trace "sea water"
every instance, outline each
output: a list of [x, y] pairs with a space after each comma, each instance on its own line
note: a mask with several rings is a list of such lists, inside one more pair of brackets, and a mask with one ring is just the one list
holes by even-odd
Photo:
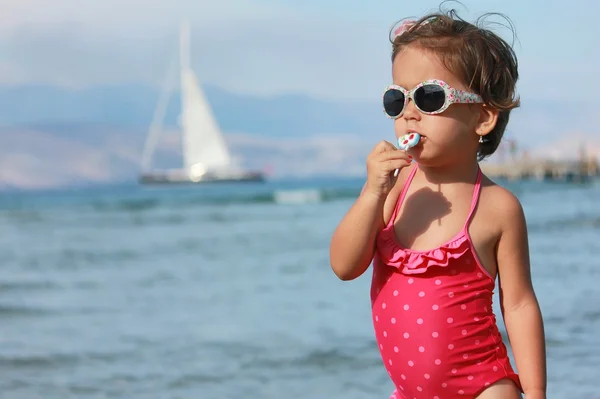
[[[4, 193], [0, 198], [0, 397], [9, 399], [128, 398], [232, 399], [237, 398], [352, 399], [387, 398], [393, 389], [378, 354], [370, 318], [370, 271], [352, 282], [340, 282], [330, 269], [328, 247], [332, 232], [361, 189], [362, 180], [305, 180], [259, 184], [156, 188], [132, 186], [31, 193]], [[507, 185], [521, 198], [528, 220], [533, 280], [544, 316], [547, 339], [549, 384], [548, 399], [600, 399], [600, 289], [600, 186], [526, 182]]]

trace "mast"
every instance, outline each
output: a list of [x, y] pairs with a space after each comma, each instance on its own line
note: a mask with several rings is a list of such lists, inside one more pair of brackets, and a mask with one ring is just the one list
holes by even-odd
[[185, 116], [188, 103], [188, 97], [185, 93], [187, 92], [187, 84], [186, 86], [188, 72], [190, 69], [190, 26], [189, 21], [186, 19], [181, 22], [180, 28], [179, 49], [180, 73], [180, 91], [181, 95], [180, 99], [181, 103], [181, 120], [182, 138], [181, 142], [184, 167], [189, 167], [189, 160], [186, 159], [188, 151], [186, 150], [188, 145], [187, 137], [190, 133], [186, 130], [189, 129], [185, 120]]
[[232, 160], [226, 143], [197, 77], [191, 66], [190, 26], [188, 21], [182, 21], [180, 29], [180, 73], [181, 79], [180, 83], [181, 95], [181, 120], [183, 164], [184, 168], [189, 171], [196, 170], [203, 170], [209, 168], [231, 168]]
[[[179, 52], [180, 56], [180, 69], [186, 71], [190, 69], [190, 25], [188, 20], [184, 20], [181, 24], [180, 29], [180, 48]], [[182, 77], [182, 88], [183, 86], [183, 75]]]

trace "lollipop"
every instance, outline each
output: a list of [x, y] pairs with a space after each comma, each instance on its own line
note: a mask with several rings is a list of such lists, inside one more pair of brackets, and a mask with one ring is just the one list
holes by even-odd
[[[406, 151], [411, 148], [417, 145], [420, 140], [420, 136], [421, 137], [419, 133], [413, 133], [415, 132], [404, 135], [399, 138], [398, 139], [398, 145], [399, 149]], [[399, 168], [394, 171], [394, 177], [397, 177], [399, 172]]]
[[419, 133], [410, 133], [400, 137], [398, 140], [398, 147], [403, 150], [406, 151], [411, 148], [418, 144], [419, 140], [420, 142], [420, 137], [421, 137]]

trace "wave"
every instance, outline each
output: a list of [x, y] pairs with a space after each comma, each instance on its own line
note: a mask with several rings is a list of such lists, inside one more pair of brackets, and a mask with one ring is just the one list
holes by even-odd
[[110, 211], [114, 210], [137, 211], [141, 211], [155, 208], [160, 205], [160, 200], [153, 198], [144, 198], [140, 199], [132, 199], [122, 200], [115, 202], [96, 202], [92, 203], [92, 207], [97, 210], [101, 211], [106, 210]]
[[36, 280], [23, 280], [21, 281], [0, 281], [0, 293], [5, 293], [11, 291], [35, 291], [39, 290], [56, 289], [61, 286], [53, 282], [48, 281]]
[[59, 252], [54, 266], [58, 269], [71, 270], [75, 270], [88, 267], [92, 265], [110, 264], [115, 265], [120, 263], [137, 259], [145, 254], [131, 250], [122, 250], [118, 249], [112, 250], [88, 249], [78, 249], [66, 248]]
[[39, 308], [34, 308], [25, 306], [17, 305], [4, 304], [0, 304], [0, 318], [4, 319], [10, 317], [33, 316], [47, 315], [52, 313], [52, 311]]
[[42, 353], [36, 354], [32, 353], [28, 354], [0, 355], [0, 368], [30, 368], [34, 367], [43, 368], [52, 368], [70, 366], [87, 361], [97, 361], [111, 363], [131, 355], [133, 353], [120, 352], [122, 353], [100, 353], [86, 352], [74, 354], [66, 353]]
[[41, 213], [37, 211], [31, 210], [32, 211], [16, 209], [8, 212], [4, 212], [0, 213], [0, 218], [7, 222], [12, 223], [26, 224], [31, 223], [36, 223], [43, 222], [44, 220]]
[[292, 355], [286, 356], [277, 355], [267, 352], [260, 356], [255, 356], [249, 359], [239, 361], [241, 370], [248, 369], [277, 370], [293, 368], [294, 369], [319, 369], [326, 371], [345, 369], [365, 369], [376, 367], [380, 362], [376, 350], [370, 348], [368, 351], [356, 352], [361, 354], [359, 355], [338, 348], [326, 350], [313, 350], [303, 355], [296, 356]]
[[325, 189], [321, 188], [308, 188], [304, 189], [275, 189], [263, 192], [246, 193], [242, 192], [234, 193], [219, 193], [211, 195], [205, 195], [157, 198], [142, 198], [111, 201], [94, 201], [90, 205], [95, 211], [115, 211], [142, 212], [162, 207], [191, 207], [201, 205], [211, 206], [216, 205], [255, 204], [295, 204], [320, 203], [355, 198], [360, 194], [360, 188]]
[[561, 231], [586, 228], [596, 229], [600, 229], [600, 216], [596, 215], [579, 215], [572, 217], [568, 217], [531, 223], [528, 227], [530, 232], [540, 232]]

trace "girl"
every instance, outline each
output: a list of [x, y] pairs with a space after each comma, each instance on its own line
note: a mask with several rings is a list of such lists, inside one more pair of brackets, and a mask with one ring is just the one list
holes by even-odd
[[[358, 278], [373, 260], [371, 296], [374, 330], [384, 364], [396, 388], [391, 398], [443, 399], [466, 398], [491, 399], [517, 399], [524, 393], [526, 399], [546, 399], [546, 373], [544, 334], [541, 312], [531, 283], [526, 224], [522, 208], [517, 198], [482, 174], [478, 162], [496, 151], [508, 122], [510, 111], [520, 104], [514, 92], [518, 76], [516, 55], [507, 43], [490, 31], [458, 19], [454, 11], [428, 15], [416, 21], [404, 22], [394, 33], [392, 51], [392, 84], [384, 92], [383, 103], [386, 114], [393, 119], [396, 137], [412, 133], [421, 134], [420, 143], [405, 152], [385, 141], [378, 144], [367, 158], [368, 178], [361, 194], [334, 232], [330, 248], [331, 268], [341, 280]], [[513, 371], [492, 310], [492, 297], [498, 277], [502, 311], [519, 374]]]

